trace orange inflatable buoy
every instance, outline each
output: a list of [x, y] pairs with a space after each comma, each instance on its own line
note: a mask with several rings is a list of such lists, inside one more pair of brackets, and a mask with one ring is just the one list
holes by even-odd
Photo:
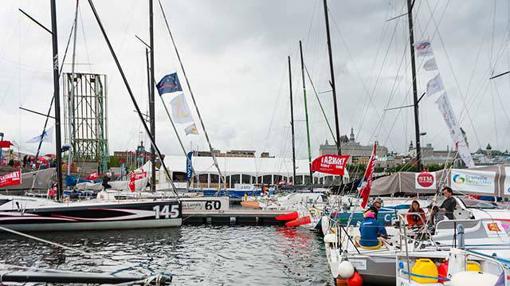
[[305, 216], [307, 217], [300, 217], [294, 220], [286, 222], [285, 225], [287, 227], [296, 227], [302, 225], [309, 224], [311, 223], [311, 219], [310, 216]]
[[358, 272], [355, 272], [353, 276], [351, 278], [347, 279], [347, 286], [362, 286], [363, 284], [363, 280], [361, 276]]
[[281, 214], [276, 216], [275, 219], [278, 221], [291, 221], [297, 219], [299, 216], [298, 212], [290, 212], [292, 213]]

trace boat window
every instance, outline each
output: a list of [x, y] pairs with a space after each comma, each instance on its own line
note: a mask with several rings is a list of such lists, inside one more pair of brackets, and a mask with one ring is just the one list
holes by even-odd
[[487, 209], [496, 209], [497, 207], [493, 204], [489, 202], [485, 201], [472, 199], [466, 198], [459, 198], [464, 204], [467, 208]]

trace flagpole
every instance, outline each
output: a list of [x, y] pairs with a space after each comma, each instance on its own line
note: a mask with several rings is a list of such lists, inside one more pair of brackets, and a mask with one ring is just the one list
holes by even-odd
[[416, 159], [418, 171], [422, 171], [423, 167], [421, 157], [421, 140], [420, 136], [419, 115], [419, 104], [417, 87], [416, 76], [415, 50], [414, 47], [414, 37], [413, 24], [412, 9], [413, 7], [412, 0], [407, 0], [407, 7], [408, 11], [407, 13], [408, 17], [409, 39], [410, 44], [411, 66], [412, 76], [413, 94], [414, 116], [415, 129], [416, 151]]
[[60, 88], [59, 83], [59, 68], [58, 49], [56, 5], [55, 0], [50, 0], [51, 8], [51, 15], [52, 37], [52, 45], [53, 55], [52, 59], [53, 69], [53, 82], [54, 92], [55, 112], [55, 116], [56, 150], [56, 158], [57, 164], [56, 168], [57, 176], [57, 200], [61, 200], [63, 195], [63, 190], [62, 171], [61, 164], [62, 160], [61, 155], [61, 131], [60, 108], [60, 103], [59, 92]]
[[[151, 145], [151, 166], [152, 164], [151, 173], [151, 177], [150, 190], [155, 193], [156, 189], [156, 166], [155, 168], [156, 155], [154, 145], [156, 141], [155, 111], [154, 88], [154, 81], [155, 83], [154, 74], [154, 40], [153, 17], [153, 0], [149, 0], [149, 30], [150, 38], [149, 42], [150, 48], [150, 75], [149, 104], [150, 127], [150, 131], [154, 141]], [[160, 157], [161, 162], [164, 159]]]
[[296, 164], [295, 145], [295, 133], [294, 124], [293, 103], [293, 99], [292, 80], [291, 63], [291, 59], [289, 55], [288, 58], [288, 62], [289, 82], [290, 104], [291, 127], [292, 139], [292, 151], [293, 181], [293, 185], [295, 189], [296, 168]]
[[299, 41], [300, 55], [301, 61], [302, 81], [304, 100], [305, 117], [307, 136], [308, 158], [309, 168], [309, 172], [311, 187], [312, 185], [311, 190], [313, 190], [313, 175], [311, 165], [312, 160], [311, 159], [311, 153], [310, 132], [309, 127], [308, 110], [307, 106], [306, 85], [305, 80], [304, 63], [302, 47], [302, 43], [303, 42]]

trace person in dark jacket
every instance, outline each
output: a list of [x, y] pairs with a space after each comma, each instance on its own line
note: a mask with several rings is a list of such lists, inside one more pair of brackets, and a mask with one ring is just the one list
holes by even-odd
[[361, 239], [360, 239], [359, 243], [361, 246], [370, 247], [377, 246], [379, 243], [379, 237], [387, 238], [387, 233], [385, 227], [377, 221], [374, 212], [367, 210], [364, 215], [364, 220], [361, 225], [360, 228]]
[[112, 179], [107, 175], [104, 175], [102, 182], [102, 185], [105, 190], [107, 189], [111, 189], [112, 188], [110, 184], [109, 185], [109, 181]]
[[451, 188], [447, 186], [445, 186], [442, 191], [443, 194], [446, 199], [443, 202], [439, 208], [443, 211], [445, 212], [445, 216], [449, 219], [451, 220], [455, 219], [454, 214], [455, 208], [456, 210], [457, 203], [456, 199], [453, 196], [453, 192]]

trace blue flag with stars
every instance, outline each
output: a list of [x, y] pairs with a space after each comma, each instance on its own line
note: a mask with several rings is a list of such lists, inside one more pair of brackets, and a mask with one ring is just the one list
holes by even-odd
[[164, 94], [165, 93], [171, 93], [175, 92], [182, 91], [182, 88], [178, 78], [177, 73], [173, 73], [171, 74], [165, 75], [157, 84], [156, 86], [158, 90], [160, 96]]

